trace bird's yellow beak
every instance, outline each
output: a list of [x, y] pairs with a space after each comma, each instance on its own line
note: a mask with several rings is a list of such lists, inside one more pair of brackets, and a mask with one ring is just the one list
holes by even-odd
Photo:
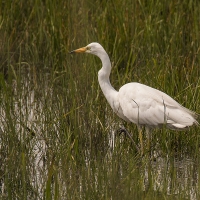
[[87, 48], [86, 47], [82, 47], [82, 48], [77, 49], [70, 52], [71, 53], [82, 53], [86, 52]]

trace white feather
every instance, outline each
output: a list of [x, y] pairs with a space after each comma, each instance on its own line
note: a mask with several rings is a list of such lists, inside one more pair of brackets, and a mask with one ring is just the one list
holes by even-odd
[[197, 114], [182, 106], [172, 98], [163, 92], [145, 85], [138, 83], [133, 82], [125, 85], [120, 88], [119, 92], [114, 89], [110, 83], [109, 77], [111, 70], [111, 65], [110, 60], [106, 52], [102, 46], [98, 43], [92, 43], [84, 47], [71, 52], [84, 52], [93, 54], [97, 56], [101, 59], [102, 63], [102, 67], [98, 73], [98, 80], [101, 88], [105, 97], [112, 108], [117, 115], [123, 119], [129, 122], [133, 122], [139, 126], [145, 126], [147, 129], [152, 128], [160, 128], [164, 125], [170, 129], [175, 129], [180, 130], [188, 128], [194, 124], [198, 124], [197, 119]]

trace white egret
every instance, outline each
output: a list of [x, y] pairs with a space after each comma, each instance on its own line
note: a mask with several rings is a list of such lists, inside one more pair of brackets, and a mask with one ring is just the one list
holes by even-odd
[[144, 126], [148, 134], [149, 130], [153, 128], [162, 128], [164, 124], [164, 126], [170, 129], [177, 130], [182, 130], [186, 129], [194, 124], [198, 124], [197, 120], [197, 114], [194, 112], [182, 106], [176, 101], [172, 98], [166, 94], [158, 90], [140, 83], [134, 82], [129, 83], [124, 85], [117, 91], [113, 88], [110, 82], [109, 78], [111, 71], [111, 63], [108, 55], [102, 46], [98, 43], [95, 42], [83, 47], [75, 50], [69, 53], [81, 53], [83, 52], [93, 54], [99, 57], [102, 63], [102, 67], [98, 73], [98, 81], [103, 93], [114, 112], [121, 118], [127, 122], [131, 122], [137, 125], [139, 129], [139, 135], [142, 153], [143, 153], [142, 130], [142, 126]]

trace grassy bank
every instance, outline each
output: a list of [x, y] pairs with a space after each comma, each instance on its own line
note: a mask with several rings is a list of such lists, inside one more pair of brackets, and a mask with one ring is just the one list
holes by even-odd
[[200, 113], [200, 85], [199, 81], [200, 71], [200, 57], [199, 53], [200, 35], [199, 15], [200, 5], [198, 1], [181, 0], [175, 1], [135, 1], [129, 0], [103, 1], [63, 1], [51, 0], [41, 1], [9, 0], [0, 2], [0, 100], [1, 104], [0, 111], [0, 199], [199, 199], [199, 127], [193, 127], [189, 131], [181, 132], [165, 130], [157, 130], [153, 132], [152, 145], [156, 156], [152, 160], [147, 156], [141, 158], [130, 141], [122, 135], [114, 137], [114, 133], [122, 123], [132, 133], [134, 140], [138, 143], [138, 133], [135, 125], [127, 124], [123, 122], [114, 115], [103, 95], [97, 82], [97, 73], [101, 66], [100, 59], [90, 55], [68, 55], [69, 51], [86, 45], [91, 42], [96, 41], [102, 44], [107, 51], [111, 59], [113, 67], [111, 77], [112, 84], [117, 90], [122, 85], [130, 81], [140, 82], [164, 91], [186, 107]]

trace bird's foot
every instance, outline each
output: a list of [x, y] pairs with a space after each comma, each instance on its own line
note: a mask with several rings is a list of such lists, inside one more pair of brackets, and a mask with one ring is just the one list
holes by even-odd
[[123, 133], [124, 133], [125, 137], [128, 137], [131, 141], [133, 145], [134, 145], [138, 152], [139, 153], [141, 153], [140, 149], [137, 145], [133, 139], [131, 135], [127, 130], [125, 127], [121, 127], [115, 132], [120, 135]]

